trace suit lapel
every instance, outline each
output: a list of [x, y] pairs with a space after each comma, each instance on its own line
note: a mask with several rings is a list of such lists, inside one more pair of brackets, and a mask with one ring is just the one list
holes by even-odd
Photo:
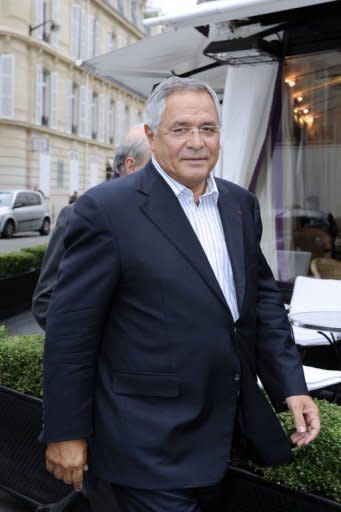
[[217, 184], [219, 192], [218, 206], [221, 218], [227, 246], [232, 268], [239, 312], [241, 312], [245, 288], [244, 246], [243, 235], [242, 211], [240, 205], [233, 197], [226, 186], [223, 186], [222, 183], [217, 180]]
[[187, 260], [196, 270], [201, 277], [223, 304], [228, 308], [226, 301], [205, 253], [182, 208], [171, 189], [155, 169], [150, 161], [141, 174], [141, 178], [138, 190], [146, 196], [141, 206], [142, 211]]

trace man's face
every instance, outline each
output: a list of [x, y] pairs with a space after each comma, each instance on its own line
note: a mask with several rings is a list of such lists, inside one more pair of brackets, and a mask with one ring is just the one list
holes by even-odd
[[[198, 129], [204, 126], [217, 126], [219, 121], [215, 106], [210, 95], [206, 92], [186, 90], [175, 92], [166, 99], [166, 107], [156, 134], [154, 134], [148, 126], [145, 127], [147, 136], [150, 142], [153, 153], [158, 163], [170, 176], [190, 189], [197, 195], [204, 192], [208, 175], [215, 165], [219, 155], [220, 145], [219, 132], [209, 137], [203, 136], [199, 133]], [[188, 127], [194, 128], [185, 137], [176, 135], [175, 128]]]

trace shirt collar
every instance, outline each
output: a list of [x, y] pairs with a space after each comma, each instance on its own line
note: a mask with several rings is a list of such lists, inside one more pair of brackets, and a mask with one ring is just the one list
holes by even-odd
[[[159, 173], [167, 183], [178, 198], [182, 194], [191, 194], [193, 197], [193, 192], [185, 186], [177, 181], [173, 178], [165, 171], [161, 167], [152, 154], [152, 162], [154, 166]], [[211, 171], [207, 179], [206, 188], [205, 193], [200, 196], [200, 198], [208, 197], [211, 196], [215, 203], [218, 201], [219, 193], [215, 179]]]

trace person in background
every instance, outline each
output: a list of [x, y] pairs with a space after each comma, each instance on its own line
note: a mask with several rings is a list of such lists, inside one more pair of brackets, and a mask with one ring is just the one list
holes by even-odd
[[[65, 250], [64, 241], [64, 237], [69, 220], [71, 208], [71, 204], [62, 209], [57, 219], [56, 224], [51, 236], [43, 261], [38, 281], [33, 294], [32, 305], [32, 312], [34, 317], [40, 326], [45, 329], [47, 310], [57, 278], [59, 265]], [[126, 136], [123, 142], [118, 148], [114, 160], [112, 177], [114, 178], [132, 173], [144, 165], [151, 156], [149, 144], [145, 136], [143, 124], [140, 124], [133, 127]]]
[[78, 198], [78, 192], [76, 191], [74, 191], [72, 195], [69, 198], [69, 204], [71, 204], [75, 202]]
[[[46, 443], [46, 467], [54, 476], [77, 489], [82, 487], [84, 477], [103, 485], [114, 495], [122, 512], [219, 512], [233, 434], [236, 428], [264, 464], [278, 464], [290, 461], [291, 446], [271, 406], [257, 384], [258, 375], [274, 407], [279, 410], [286, 406], [292, 411], [296, 428], [290, 440], [299, 446], [306, 445], [316, 438], [320, 429], [318, 409], [307, 393], [302, 367], [278, 288], [260, 248], [262, 227], [258, 202], [253, 194], [232, 183], [212, 176], [220, 148], [219, 102], [215, 93], [208, 85], [192, 78], [172, 77], [158, 84], [147, 101], [145, 130], [152, 149], [152, 158], [143, 169], [123, 179], [109, 181], [86, 192], [74, 205], [65, 242], [67, 248], [48, 313], [44, 362], [44, 423], [41, 440]], [[114, 510], [108, 503], [104, 508], [92, 508], [96, 512], [110, 512]]]

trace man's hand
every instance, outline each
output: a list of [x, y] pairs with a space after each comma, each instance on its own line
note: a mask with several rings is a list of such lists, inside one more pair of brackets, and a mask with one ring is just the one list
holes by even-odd
[[320, 426], [319, 409], [309, 395], [298, 395], [296, 396], [291, 396], [286, 398], [286, 403], [293, 415], [296, 430], [290, 437], [292, 442], [298, 446], [306, 445], [315, 439], [320, 431]]
[[87, 458], [87, 442], [84, 440], [73, 440], [71, 441], [55, 442], [47, 444], [46, 455], [46, 467], [48, 471], [54, 475], [57, 479], [62, 480], [67, 484], [72, 485], [76, 490], [80, 491], [83, 483], [83, 471], [87, 470], [86, 462]]

